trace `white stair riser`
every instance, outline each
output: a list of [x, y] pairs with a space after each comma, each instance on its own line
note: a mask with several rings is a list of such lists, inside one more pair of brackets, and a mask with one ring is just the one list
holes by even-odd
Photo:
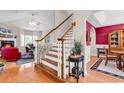
[[[58, 58], [53, 57], [51, 56], [45, 55], [45, 58], [58, 62]], [[66, 56], [70, 54], [66, 53]]]
[[63, 39], [72, 39], [73, 40], [75, 38], [71, 37], [66, 37]]
[[[73, 45], [73, 42], [65, 42], [64, 45], [66, 46]], [[62, 46], [62, 44], [57, 44], [59, 43], [52, 45], [54, 46], [58, 46], [58, 45]]]
[[54, 57], [46, 55], [45, 54], [45, 58], [51, 59], [52, 60], [58, 62], [58, 59]]
[[[75, 44], [64, 44], [64, 47], [67, 48], [73, 48], [71, 47]], [[53, 48], [55, 48], [55, 47], [58, 48], [58, 45], [60, 46], [59, 47], [61, 47], [63, 46], [58, 44], [55, 45], [53, 45]]]
[[73, 34], [69, 35], [64, 36], [66, 37], [73, 37]]
[[57, 71], [57, 66], [55, 66], [51, 64], [46, 61], [42, 60], [42, 64], [43, 64]]
[[58, 55], [58, 52], [49, 51], [48, 53], [50, 54], [57, 55]]
[[63, 38], [66, 39], [64, 42], [69, 41], [69, 42], [71, 41], [69, 40], [74, 41], [74, 38]]
[[73, 32], [69, 32], [68, 34], [73, 34]]
[[73, 37], [74, 34], [68, 34], [64, 37]]
[[[68, 48], [67, 50], [67, 48], [63, 50], [68, 51], [69, 51], [73, 48]], [[59, 49], [57, 48], [52, 48], [53, 50], [57, 50]], [[61, 48], [59, 51], [61, 52], [62, 50]]]
[[[57, 55], [58, 55], [58, 52], [49, 51], [48, 53], [50, 54]], [[66, 54], [68, 54], [67, 50], [66, 52], [65, 50]]]
[[[73, 48], [71, 45], [70, 47], [63, 48], [67, 51]], [[58, 50], [58, 47], [54, 47], [51, 49]], [[62, 48], [60, 48], [60, 52], [62, 49]]]
[[[65, 39], [64, 44], [69, 43], [74, 43], [74, 40], [66, 40]], [[59, 44], [63, 44], [61, 42]], [[59, 43], [55, 43], [57, 44]], [[55, 45], [55, 44], [54, 43], [54, 45]]]

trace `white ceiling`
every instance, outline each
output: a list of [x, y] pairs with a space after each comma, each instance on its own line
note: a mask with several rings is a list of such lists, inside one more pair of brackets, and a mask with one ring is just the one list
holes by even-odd
[[99, 11], [95, 11], [92, 15], [91, 13], [91, 16], [86, 20], [96, 27], [109, 26], [109, 25], [122, 24], [124, 23], [124, 10], [103, 10]]
[[[30, 10], [21, 10], [15, 11], [17, 10], [13, 11], [15, 10], [0, 10], [0, 23], [12, 26], [15, 26], [26, 30], [39, 31], [45, 31], [49, 29], [53, 28], [55, 21], [54, 23], [55, 19], [55, 14], [53, 10], [32, 10], [34, 11]], [[40, 22], [40, 25], [34, 26], [29, 25], [29, 23], [32, 19], [33, 20]], [[34, 16], [31, 15], [34, 14]]]

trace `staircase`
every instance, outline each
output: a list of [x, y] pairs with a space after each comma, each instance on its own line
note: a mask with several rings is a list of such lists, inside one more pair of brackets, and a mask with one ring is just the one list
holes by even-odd
[[69, 54], [70, 56], [70, 50], [72, 49], [74, 41], [74, 38], [73, 27], [76, 25], [72, 23], [71, 28], [70, 26], [68, 30], [67, 28], [67, 31], [63, 33], [62, 37], [60, 37], [56, 43], [48, 44], [49, 45], [44, 45], [37, 47], [37, 55], [36, 60], [37, 58], [37, 63], [35, 65], [36, 70], [44, 72], [44, 73], [60, 82], [64, 82], [66, 80], [63, 80], [67, 78], [65, 77], [69, 74], [67, 73], [68, 67], [67, 61]]

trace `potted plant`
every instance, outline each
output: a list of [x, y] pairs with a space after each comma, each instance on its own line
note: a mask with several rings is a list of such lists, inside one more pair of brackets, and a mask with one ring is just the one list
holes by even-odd
[[82, 46], [81, 42], [75, 41], [74, 44], [74, 46], [71, 51], [72, 52], [71, 55], [81, 55], [82, 50], [83, 48], [83, 44]]
[[2, 59], [0, 59], [0, 71], [1, 73], [4, 69], [5, 63], [6, 65], [6, 60]]

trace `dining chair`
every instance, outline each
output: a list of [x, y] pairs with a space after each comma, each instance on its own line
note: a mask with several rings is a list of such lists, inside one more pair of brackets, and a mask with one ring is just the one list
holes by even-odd
[[105, 49], [105, 56], [106, 54], [105, 61], [105, 66], [107, 66], [108, 62], [112, 61], [111, 60], [116, 62], [117, 56], [116, 54], [110, 53], [108, 49]]

